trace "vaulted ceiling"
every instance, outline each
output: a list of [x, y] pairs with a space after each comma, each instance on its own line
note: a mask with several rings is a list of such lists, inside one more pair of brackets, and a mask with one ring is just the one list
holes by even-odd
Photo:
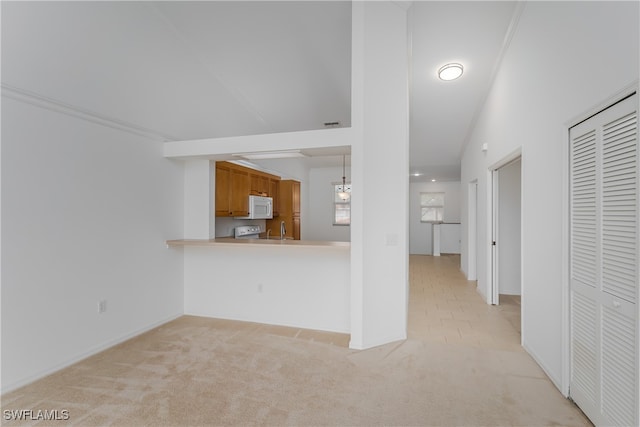
[[[339, 126], [350, 126], [351, 2], [321, 1], [103, 2], [6, 2], [2, 3], [2, 89], [63, 106], [94, 116], [124, 124], [166, 141], [318, 129], [324, 128], [326, 122], [339, 122]], [[412, 40], [411, 131], [411, 171], [423, 174], [412, 179], [459, 180], [460, 154], [470, 127], [486, 95], [516, 7], [514, 2], [427, 2], [414, 2], [410, 14]], [[466, 73], [457, 81], [443, 82], [436, 77], [437, 68], [448, 62], [462, 62]]]
[[[453, 1], [429, 2], [414, 2], [412, 9], [412, 80], [410, 96], [410, 150], [412, 181], [429, 180], [459, 180], [461, 154], [468, 134], [487, 94], [504, 45], [509, 35], [509, 28], [516, 11], [516, 3], [501, 1], [488, 2], [478, 1], [463, 2]], [[448, 63], [461, 63], [465, 71], [459, 79], [451, 81], [441, 81], [437, 75], [438, 69]]]

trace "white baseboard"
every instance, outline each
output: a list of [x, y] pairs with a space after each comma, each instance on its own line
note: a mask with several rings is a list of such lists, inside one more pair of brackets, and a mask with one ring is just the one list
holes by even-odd
[[335, 333], [350, 334], [350, 328], [347, 326], [329, 326], [313, 324], [313, 325], [290, 322], [275, 321], [268, 319], [257, 319], [239, 316], [234, 316], [220, 315], [213, 313], [205, 313], [197, 311], [186, 311], [183, 315], [215, 319], [219, 319], [243, 322], [255, 323], [265, 325], [281, 326], [285, 327]]
[[361, 342], [358, 343], [351, 340], [349, 346], [350, 349], [359, 350], [365, 350], [395, 342], [401, 341], [405, 341], [407, 338], [406, 332], [405, 334], [396, 336], [388, 337], [366, 342], [367, 343]]
[[477, 280], [476, 283], [476, 291], [482, 298], [484, 302], [487, 302], [487, 296], [481, 289], [477, 284]]
[[551, 372], [537, 355], [526, 343], [527, 342], [522, 342], [522, 346], [525, 350], [534, 360], [540, 367], [544, 371], [547, 376], [561, 393], [564, 397], [568, 397], [564, 391], [562, 386], [562, 382], [560, 380], [557, 376], [552, 374]]
[[132, 332], [126, 334], [115, 339], [106, 342], [78, 355], [71, 358], [66, 361], [15, 382], [1, 385], [1, 394], [3, 395], [34, 382], [83, 360], [109, 348], [149, 331], [157, 327], [183, 316], [183, 313], [178, 313], [162, 320], [151, 324]]

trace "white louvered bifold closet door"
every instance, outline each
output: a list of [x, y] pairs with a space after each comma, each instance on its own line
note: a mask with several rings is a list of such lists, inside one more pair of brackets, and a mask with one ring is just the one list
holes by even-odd
[[571, 356], [570, 396], [597, 426], [639, 426], [639, 402], [638, 297], [639, 293], [638, 210], [638, 133], [637, 94], [612, 106], [570, 129], [570, 222]]

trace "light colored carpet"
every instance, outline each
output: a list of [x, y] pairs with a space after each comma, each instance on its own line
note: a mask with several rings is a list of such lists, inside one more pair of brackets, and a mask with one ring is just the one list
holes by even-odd
[[[349, 350], [346, 335], [204, 318], [185, 316], [2, 397], [2, 409], [64, 409], [69, 411], [69, 420], [39, 423], [4, 421], [2, 425], [130, 425], [134, 426], [237, 425], [405, 425], [526, 426], [559, 425], [582, 426], [590, 424], [579, 410], [559, 393], [540, 369], [517, 344], [490, 337], [506, 334], [512, 342], [518, 334], [507, 329], [511, 322], [501, 319], [501, 308], [486, 306], [457, 269], [455, 257], [417, 257], [411, 256], [412, 288], [409, 339], [364, 351]], [[470, 320], [451, 324], [455, 313]], [[469, 332], [474, 325], [482, 325], [473, 333]], [[424, 281], [425, 273], [433, 279]]]

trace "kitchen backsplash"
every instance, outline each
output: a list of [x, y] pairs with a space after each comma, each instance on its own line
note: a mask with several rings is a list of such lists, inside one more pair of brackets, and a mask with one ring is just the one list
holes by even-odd
[[234, 237], [234, 230], [236, 226], [247, 225], [259, 225], [263, 231], [265, 231], [266, 221], [264, 220], [260, 220], [238, 219], [230, 217], [217, 217], [215, 220], [215, 237]]

